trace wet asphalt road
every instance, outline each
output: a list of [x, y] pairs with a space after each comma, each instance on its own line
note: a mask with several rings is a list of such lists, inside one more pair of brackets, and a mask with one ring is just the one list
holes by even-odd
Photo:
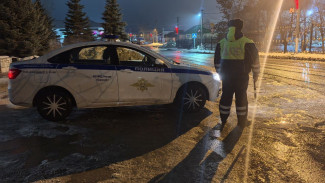
[[[268, 59], [265, 64], [265, 73], [258, 91], [256, 118], [251, 126], [241, 130], [236, 125], [236, 118], [234, 109], [224, 131], [220, 133], [216, 127], [218, 123], [218, 103], [208, 101], [205, 109], [198, 113], [190, 114], [182, 114], [171, 110], [170, 106], [107, 108], [78, 110], [64, 123], [54, 123], [43, 120], [37, 113], [35, 109], [22, 108], [9, 104], [5, 87], [0, 85], [0, 182], [29, 182], [33, 181], [48, 182], [52, 181], [73, 182], [238, 182], [244, 182], [246, 154], [249, 153], [249, 164], [246, 182], [325, 182], [325, 95], [325, 63], [301, 61]], [[181, 62], [201, 65], [213, 71], [213, 55], [188, 53], [184, 51], [158, 51], [162, 54]], [[249, 102], [249, 118], [252, 118], [255, 106], [251, 81], [248, 92]], [[247, 153], [249, 130], [253, 127], [251, 151]]]

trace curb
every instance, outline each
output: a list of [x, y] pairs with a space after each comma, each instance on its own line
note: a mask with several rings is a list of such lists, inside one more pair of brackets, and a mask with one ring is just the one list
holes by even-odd
[[324, 58], [313, 58], [311, 57], [307, 58], [292, 56], [274, 56], [260, 55], [260, 57], [265, 57], [267, 56], [268, 58], [279, 59], [295, 60], [299, 60], [312, 61], [318, 61], [325, 62], [325, 56], [324, 54]]

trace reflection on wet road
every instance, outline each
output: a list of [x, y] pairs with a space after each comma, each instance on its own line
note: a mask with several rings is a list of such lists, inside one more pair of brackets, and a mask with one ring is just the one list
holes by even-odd
[[[323, 62], [297, 60], [289, 60], [273, 59], [269, 58], [266, 64], [262, 63], [260, 64], [265, 65], [265, 70], [264, 77], [280, 81], [289, 84], [312, 89], [320, 92], [325, 95], [325, 81], [324, 83], [325, 75], [325, 63]], [[169, 58], [176, 60], [183, 63], [188, 63], [202, 65], [210, 68], [210, 69], [215, 71], [213, 63], [214, 55], [212, 54], [202, 54], [190, 53], [179, 51], [158, 51], [159, 53], [164, 55]], [[261, 62], [264, 60], [260, 59]]]

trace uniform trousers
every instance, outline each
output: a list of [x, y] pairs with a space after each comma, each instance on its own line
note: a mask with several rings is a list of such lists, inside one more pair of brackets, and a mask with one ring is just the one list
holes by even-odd
[[234, 93], [235, 94], [236, 112], [237, 113], [238, 125], [243, 125], [246, 123], [247, 119], [248, 110], [247, 91], [249, 79], [248, 73], [243, 75], [231, 76], [224, 75], [222, 78], [222, 94], [219, 106], [219, 109], [222, 123], [225, 124], [230, 114], [231, 107], [233, 98]]

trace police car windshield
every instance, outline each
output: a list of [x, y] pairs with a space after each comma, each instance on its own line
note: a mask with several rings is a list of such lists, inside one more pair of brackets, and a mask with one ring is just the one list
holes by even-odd
[[173, 60], [169, 58], [167, 58], [167, 57], [160, 54], [159, 55], [169, 62], [169, 63], [179, 65], [177, 64], [181, 64], [180, 63]]
[[176, 65], [180, 64], [180, 63], [173, 60], [169, 58], [168, 58], [165, 56], [161, 54], [156, 52], [149, 47], [147, 47], [141, 46], [141, 47], [146, 49], [153, 53], [157, 54], [161, 57], [163, 58], [171, 64], [175, 64]]

